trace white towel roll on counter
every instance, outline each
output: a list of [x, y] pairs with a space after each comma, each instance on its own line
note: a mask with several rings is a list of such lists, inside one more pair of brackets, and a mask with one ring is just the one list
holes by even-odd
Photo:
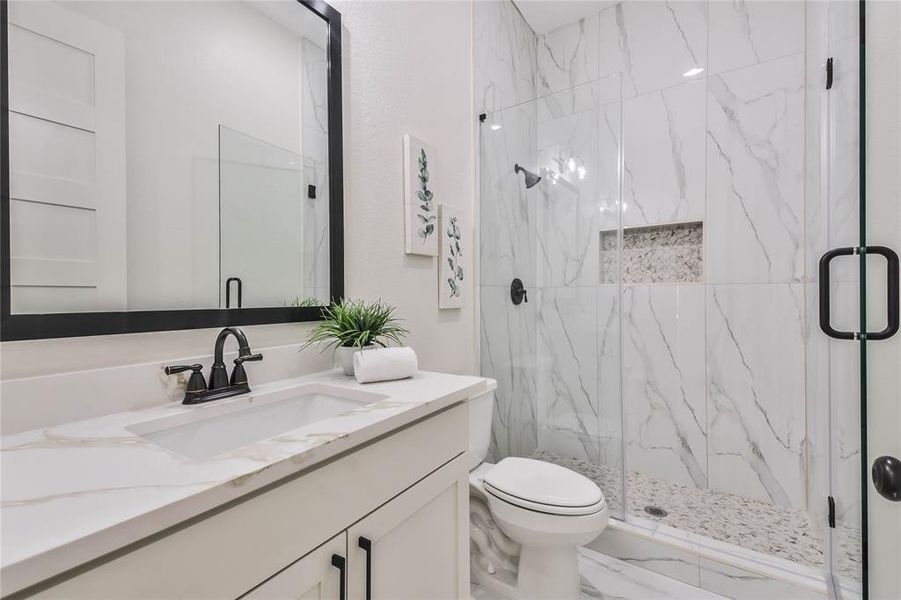
[[418, 359], [412, 348], [406, 347], [394, 347], [357, 351], [353, 356], [354, 372], [357, 382], [366, 383], [396, 380], [411, 377], [418, 371]]

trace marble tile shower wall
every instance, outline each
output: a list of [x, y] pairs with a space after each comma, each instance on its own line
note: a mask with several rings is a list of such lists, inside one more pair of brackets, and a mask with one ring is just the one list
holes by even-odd
[[[805, 54], [806, 7], [800, 2], [633, 2], [628, 0], [546, 34], [535, 36], [510, 2], [476, 2], [476, 103], [501, 130], [482, 128], [481, 181], [482, 372], [500, 379], [495, 437], [497, 455], [526, 454], [537, 447], [618, 466], [620, 458], [613, 449], [622, 426], [626, 468], [686, 484], [712, 488], [796, 508], [820, 508], [822, 486], [810, 484], [810, 430], [821, 430], [822, 421], [812, 422], [810, 405], [824, 400], [808, 396], [806, 369], [813, 367], [806, 353], [811, 332], [810, 289], [816, 267], [810, 240], [823, 226], [811, 223], [805, 193], [805, 78], [811, 68]], [[702, 283], [629, 284], [619, 288], [599, 282], [599, 230], [617, 226], [620, 218], [624, 227], [703, 221], [705, 251]], [[525, 190], [510, 169], [516, 161], [548, 168], [572, 156], [588, 171], [586, 179]], [[528, 305], [512, 306], [505, 291], [515, 275], [535, 290]], [[507, 131], [514, 120], [528, 123], [528, 133]], [[623, 91], [621, 104], [609, 91], [614, 82]], [[619, 181], [622, 186], [622, 213], [616, 211]], [[622, 147], [622, 179], [615, 154]], [[625, 411], [621, 426], [617, 406]]]

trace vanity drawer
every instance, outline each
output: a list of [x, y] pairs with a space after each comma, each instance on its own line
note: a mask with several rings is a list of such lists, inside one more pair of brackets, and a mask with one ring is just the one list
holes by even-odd
[[294, 477], [212, 515], [159, 538], [137, 544], [133, 549], [38, 593], [35, 598], [192, 598], [235, 598], [342, 531], [463, 452], [468, 448], [467, 404], [458, 404], [419, 422], [398, 430], [332, 461]]

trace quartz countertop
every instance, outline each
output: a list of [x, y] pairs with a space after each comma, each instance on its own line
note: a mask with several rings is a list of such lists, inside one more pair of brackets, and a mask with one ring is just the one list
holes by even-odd
[[144, 422], [247, 399], [248, 395], [190, 407], [172, 403], [150, 409], [118, 413], [0, 438], [2, 485], [0, 489], [0, 553], [0, 574], [3, 596], [13, 593], [168, 528], [365, 443], [373, 439], [488, 389], [485, 378], [419, 371], [412, 379], [363, 385], [335, 370], [256, 386], [250, 397], [276, 392], [304, 384], [322, 384], [383, 395], [383, 400], [205, 459], [190, 459], [159, 446], [125, 428]]

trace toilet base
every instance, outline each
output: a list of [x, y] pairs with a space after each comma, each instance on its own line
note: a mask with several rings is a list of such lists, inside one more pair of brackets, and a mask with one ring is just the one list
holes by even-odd
[[578, 567], [578, 554], [575, 546], [556, 547], [525, 547], [521, 549], [518, 568], [517, 597], [523, 600], [534, 600], [552, 598], [560, 600], [579, 600], [581, 593], [581, 585]]

